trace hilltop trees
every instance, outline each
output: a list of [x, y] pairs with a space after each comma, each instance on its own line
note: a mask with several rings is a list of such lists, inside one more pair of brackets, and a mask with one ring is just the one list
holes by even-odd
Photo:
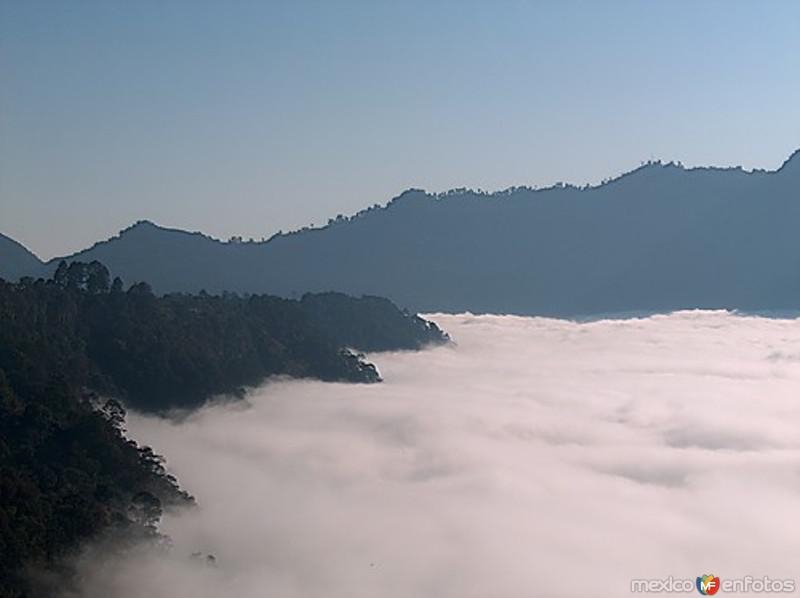
[[60, 370], [72, 384], [122, 398], [129, 405], [149, 412], [196, 407], [214, 394], [233, 393], [275, 374], [357, 382], [374, 382], [380, 380], [375, 368], [344, 348], [335, 338], [317, 329], [296, 302], [267, 296], [172, 295], [158, 298], [146, 282], [136, 282], [125, 291], [119, 278], [109, 285], [109, 273], [101, 263], [62, 263], [51, 280], [25, 281], [15, 284], [0, 282], [0, 340], [5, 345], [0, 351], [0, 365], [19, 382], [38, 376], [38, 370]]
[[387, 298], [368, 296], [353, 298], [341, 293], [329, 292], [316, 294], [306, 293], [300, 300], [301, 309], [317, 327], [330, 337], [338, 339], [346, 346], [355, 347], [364, 351], [386, 351], [400, 349], [417, 349], [430, 344], [440, 344], [448, 341], [447, 335], [440, 330], [437, 325], [418, 316], [398, 309]]
[[91, 263], [75, 262], [68, 263], [62, 259], [52, 279], [55, 284], [65, 288], [76, 289], [83, 290], [91, 294], [106, 293], [109, 289], [109, 281], [110, 277], [108, 269], [104, 265], [97, 261], [92, 261]]

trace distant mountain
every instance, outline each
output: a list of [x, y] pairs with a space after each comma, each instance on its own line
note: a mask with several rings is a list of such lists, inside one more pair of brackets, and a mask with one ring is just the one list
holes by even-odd
[[0, 233], [0, 277], [9, 280], [15, 280], [22, 276], [29, 275], [39, 275], [43, 270], [43, 263], [31, 252], [19, 243]]
[[338, 218], [325, 227], [281, 234], [261, 243], [221, 242], [200, 234], [162, 228], [144, 221], [68, 259], [99, 260], [128, 281], [149, 279], [157, 291], [223, 291], [266, 292], [288, 297], [326, 291], [385, 296], [414, 311], [461, 311], [561, 315], [702, 308], [780, 309], [800, 307], [800, 155], [798, 151], [777, 171], [745, 171], [740, 168], [685, 168], [678, 164], [650, 163], [596, 187], [555, 186], [545, 189], [516, 188], [490, 194], [462, 189], [434, 195], [410, 189], [383, 207], [374, 207], [349, 218]]

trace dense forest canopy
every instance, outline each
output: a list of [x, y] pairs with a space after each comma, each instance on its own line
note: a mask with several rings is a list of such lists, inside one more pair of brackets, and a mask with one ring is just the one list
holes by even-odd
[[145, 282], [125, 287], [119, 278], [112, 279], [101, 263], [63, 262], [49, 280], [25, 278], [16, 283], [0, 280], [0, 598], [31, 596], [30, 578], [22, 576], [23, 569], [51, 567], [86, 539], [109, 534], [127, 541], [159, 537], [156, 526], [163, 507], [192, 504], [192, 499], [166, 471], [163, 458], [124, 436], [124, 404], [139, 410], [162, 413], [172, 409], [198, 407], [212, 395], [236, 392], [273, 374], [366, 383], [381, 381], [376, 368], [350, 349], [415, 349], [425, 344], [446, 342], [448, 337], [433, 324], [397, 309], [392, 303], [378, 298], [355, 299], [337, 294], [304, 297], [302, 302], [267, 296], [155, 295]]
[[102, 398], [90, 388], [109, 391], [114, 385], [91, 360], [80, 313], [83, 300], [95, 305], [95, 295], [105, 288], [103, 268], [94, 266], [86, 269], [87, 276], [83, 284], [74, 286], [75, 277], [67, 287], [56, 281], [12, 284], [0, 281], [0, 598], [40, 595], [30, 593], [30, 577], [23, 577], [23, 568], [48, 568], [88, 538], [93, 538], [102, 532], [126, 541], [158, 537], [156, 526], [163, 506], [188, 505], [193, 501], [166, 472], [162, 458], [147, 447], [141, 447], [123, 435], [124, 407], [112, 398]]
[[109, 280], [108, 270], [100, 263], [63, 262], [49, 281], [24, 279], [17, 283], [0, 283], [1, 367], [18, 381], [38, 375], [30, 370], [58, 363], [72, 384], [123, 398], [127, 405], [147, 412], [196, 407], [212, 395], [237, 392], [274, 374], [354, 382], [375, 382], [380, 379], [376, 368], [348, 349], [365, 350], [415, 349], [427, 343], [445, 342], [446, 336], [433, 324], [401, 311], [389, 302], [378, 298], [357, 299], [335, 294], [304, 297], [302, 302], [261, 295], [242, 297], [228, 293], [219, 296], [174, 294], [158, 298], [145, 283], [137, 283], [124, 290], [120, 279]]
[[435, 324], [416, 315], [397, 309], [392, 302], [383, 297], [367, 296], [354, 298], [341, 293], [329, 292], [316, 294], [310, 293], [305, 294], [300, 301], [300, 307], [316, 327], [329, 337], [335, 339], [345, 346], [368, 352], [404, 349], [418, 349], [430, 344], [438, 344], [446, 341], [447, 337]]

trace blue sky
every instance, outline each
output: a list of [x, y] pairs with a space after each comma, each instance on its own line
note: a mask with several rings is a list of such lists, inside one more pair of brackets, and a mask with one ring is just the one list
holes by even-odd
[[77, 250], [142, 218], [227, 238], [232, 235], [259, 238], [386, 201], [410, 186], [436, 191], [465, 186], [493, 190], [515, 185], [597, 182], [653, 158], [705, 164], [776, 168], [800, 143], [800, 2], [717, 1], [467, 2], [201, 2], [54, 2], [0, 0], [0, 229], [45, 258]]

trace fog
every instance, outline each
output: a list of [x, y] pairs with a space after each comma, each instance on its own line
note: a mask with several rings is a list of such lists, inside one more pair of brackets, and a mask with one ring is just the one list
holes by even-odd
[[[168, 555], [145, 555], [85, 566], [84, 596], [132, 598], [499, 597], [629, 595], [631, 578], [691, 578], [709, 572], [726, 579], [748, 575], [795, 578], [800, 544], [800, 321], [747, 317], [721, 312], [682, 312], [650, 318], [582, 323], [540, 318], [457, 315], [431, 316], [457, 343], [418, 353], [370, 354], [386, 381], [378, 386], [276, 380], [250, 392], [243, 403], [211, 406], [178, 423], [131, 414], [127, 425], [132, 437], [166, 455], [168, 468], [199, 501], [197, 510], [165, 516], [162, 527], [175, 544]], [[216, 567], [188, 557], [198, 551], [216, 556]]]

